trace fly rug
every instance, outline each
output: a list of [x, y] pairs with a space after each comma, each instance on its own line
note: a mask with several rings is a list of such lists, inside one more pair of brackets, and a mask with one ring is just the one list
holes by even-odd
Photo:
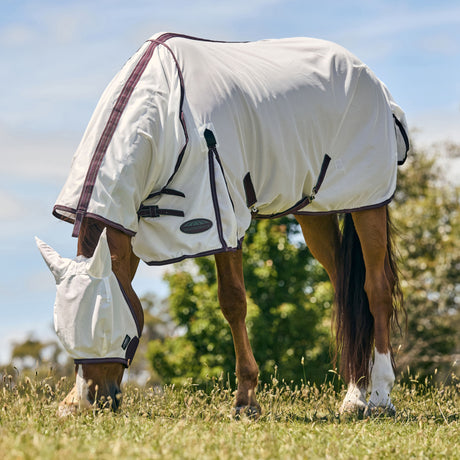
[[[348, 236], [338, 236], [336, 213], [345, 212], [350, 218], [344, 229], [357, 233], [361, 243], [366, 275], [361, 287], [371, 322], [364, 337], [349, 337], [351, 328], [342, 325], [355, 319], [338, 294], [337, 331], [342, 357], [342, 370], [350, 386], [341, 410], [366, 411], [375, 406], [393, 412], [390, 393], [394, 378], [388, 332], [397, 280], [389, 244], [387, 205], [395, 193], [398, 164], [404, 163], [409, 146], [405, 116], [383, 83], [357, 58], [335, 43], [309, 38], [295, 38], [242, 43], [216, 42], [172, 33], [155, 34], [133, 55], [104, 91], [72, 162], [70, 173], [53, 209], [54, 216], [73, 224], [73, 236], [79, 237], [79, 257], [67, 263], [73, 274], [59, 290], [55, 307], [55, 329], [76, 361], [77, 381], [98, 381], [100, 395], [113, 396], [106, 388], [111, 370], [100, 371], [103, 365], [129, 366], [142, 329], [142, 310], [130, 284], [140, 258], [150, 265], [162, 265], [209, 254], [216, 254], [221, 307], [231, 326], [236, 350], [238, 386], [235, 408], [260, 412], [255, 396], [257, 369], [244, 324], [246, 305], [241, 268], [241, 243], [252, 218], [273, 218], [294, 213], [314, 254], [325, 267], [337, 292], [347, 291], [341, 287], [347, 269], [336, 256]], [[50, 267], [63, 264], [53, 250], [40, 242], [42, 252]], [[100, 326], [102, 307], [118, 311]], [[58, 282], [65, 277], [62, 270], [52, 270]], [[97, 265], [111, 265], [114, 274], [110, 275]], [[104, 277], [105, 294], [94, 284]], [[372, 246], [374, 239], [379, 241], [378, 254]], [[77, 278], [86, 270], [93, 277]], [[91, 328], [90, 332], [74, 333], [82, 328]], [[365, 401], [368, 383], [371, 399]], [[378, 280], [385, 275], [384, 289]], [[96, 300], [110, 297], [110, 303]], [[99, 248], [103, 243], [111, 252]]]

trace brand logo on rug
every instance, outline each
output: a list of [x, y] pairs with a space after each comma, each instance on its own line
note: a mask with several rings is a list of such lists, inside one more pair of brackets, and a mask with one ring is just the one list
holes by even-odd
[[180, 230], [184, 233], [190, 234], [194, 234], [204, 232], [211, 228], [213, 224], [210, 220], [202, 218], [194, 219], [185, 222], [181, 225]]

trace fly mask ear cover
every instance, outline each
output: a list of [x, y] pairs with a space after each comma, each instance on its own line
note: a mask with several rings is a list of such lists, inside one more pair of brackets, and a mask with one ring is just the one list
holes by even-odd
[[91, 259], [79, 255], [74, 260], [61, 257], [55, 250], [36, 237], [37, 245], [45, 261], [56, 279], [57, 291], [54, 309], [54, 323], [56, 332], [63, 346], [77, 364], [104, 362], [119, 362], [127, 367], [132, 360], [138, 345], [141, 333], [133, 310], [126, 295], [111, 268], [111, 258], [105, 228]]

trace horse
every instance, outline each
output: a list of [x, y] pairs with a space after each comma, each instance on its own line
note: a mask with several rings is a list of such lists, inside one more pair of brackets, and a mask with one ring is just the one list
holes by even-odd
[[[71, 172], [52, 212], [55, 216], [74, 225], [73, 236], [78, 237], [77, 258], [65, 259], [38, 239], [38, 245], [59, 286], [55, 307], [55, 327], [61, 342], [75, 360], [76, 385], [59, 407], [63, 415], [102, 400], [109, 400], [114, 411], [120, 406], [122, 375], [133, 359], [144, 325], [142, 305], [131, 284], [141, 259], [152, 266], [213, 254], [216, 262], [219, 306], [231, 329], [235, 349], [237, 386], [233, 412], [257, 416], [262, 412], [256, 396], [258, 370], [245, 323], [247, 308], [241, 244], [251, 219], [295, 215], [311, 253], [325, 269], [335, 290], [334, 327], [341, 374], [349, 387], [339, 411], [366, 414], [379, 410], [394, 415], [395, 409], [390, 394], [395, 379], [390, 330], [403, 306], [388, 206], [395, 192], [397, 166], [405, 161], [409, 147], [406, 118], [383, 83], [355, 55], [330, 42], [307, 38], [242, 42], [220, 42], [166, 32], [152, 36], [125, 65], [104, 92], [73, 160]], [[345, 214], [343, 226], [339, 224], [338, 214]]]

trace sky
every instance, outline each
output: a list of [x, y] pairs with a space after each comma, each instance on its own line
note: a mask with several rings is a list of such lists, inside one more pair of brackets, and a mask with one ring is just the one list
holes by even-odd
[[[0, 347], [0, 365], [9, 360], [12, 341], [20, 341], [30, 335], [43, 339], [53, 338], [52, 320], [55, 291], [54, 281], [35, 246], [34, 235], [38, 236], [67, 257], [74, 257], [77, 241], [71, 237], [71, 226], [51, 216], [52, 207], [67, 175], [72, 157], [103, 89], [131, 55], [154, 33], [168, 31], [215, 39], [240, 41], [297, 36], [309, 36], [334, 41], [349, 49], [368, 65], [389, 88], [394, 98], [405, 111], [416, 147], [444, 141], [460, 142], [460, 3], [456, 0], [362, 0], [230, 0], [171, 0], [167, 2], [152, 0], [68, 0], [64, 2], [47, 0], [0, 0]], [[140, 295], [150, 291], [160, 296], [167, 296], [167, 287], [162, 280], [164, 269], [141, 265], [133, 285]], [[445, 159], [446, 169], [453, 181], [460, 184], [459, 164]]]

